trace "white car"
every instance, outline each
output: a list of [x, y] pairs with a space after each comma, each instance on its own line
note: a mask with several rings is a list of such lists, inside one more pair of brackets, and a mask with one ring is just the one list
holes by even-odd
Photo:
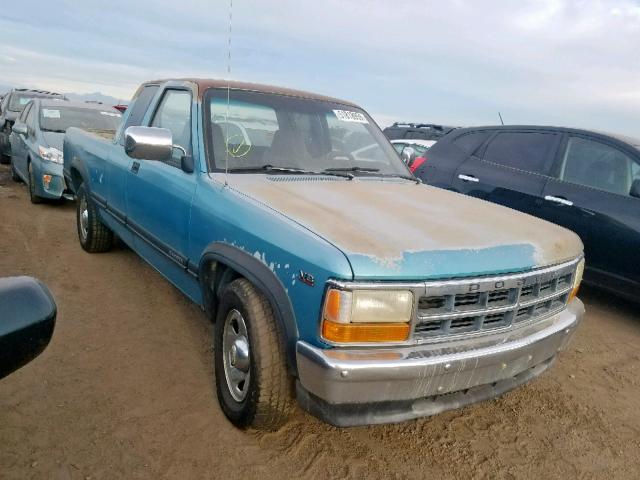
[[409, 167], [412, 172], [426, 160], [425, 154], [432, 145], [437, 142], [433, 140], [409, 139], [400, 139], [396, 140], [391, 140], [391, 143], [402, 159]]

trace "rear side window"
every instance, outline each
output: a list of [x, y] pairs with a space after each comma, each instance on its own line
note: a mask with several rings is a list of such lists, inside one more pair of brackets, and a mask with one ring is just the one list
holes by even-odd
[[546, 174], [548, 169], [545, 165], [554, 146], [557, 142], [557, 135], [552, 133], [514, 132], [501, 132], [489, 144], [484, 155], [485, 160], [505, 166], [531, 172]]
[[580, 137], [571, 137], [568, 143], [563, 162], [561, 174], [561, 179], [568, 182], [575, 183], [617, 194], [629, 195], [634, 176], [638, 174], [638, 165], [628, 156], [617, 148], [595, 141]]
[[125, 124], [124, 124], [120, 140], [120, 144], [124, 144], [124, 131], [130, 126], [140, 126], [148, 108], [159, 87], [158, 85], [150, 85], [143, 88], [143, 89], [136, 99], [133, 101], [133, 105], [129, 109], [130, 111]]
[[485, 140], [488, 137], [489, 133], [488, 131], [479, 131], [475, 132], [472, 132], [461, 135], [455, 139], [451, 142], [469, 154], [473, 154], [476, 150]]
[[404, 137], [404, 131], [401, 129], [389, 127], [383, 130], [384, 135], [390, 140], [401, 139]]
[[417, 131], [407, 131], [405, 134], [404, 138], [407, 139], [414, 139], [423, 140], [427, 139], [427, 136], [425, 132]]

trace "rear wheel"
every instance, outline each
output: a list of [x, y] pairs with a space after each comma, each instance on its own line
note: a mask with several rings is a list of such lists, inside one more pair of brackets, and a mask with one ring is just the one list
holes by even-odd
[[77, 192], [77, 227], [79, 240], [81, 245], [84, 250], [90, 253], [101, 253], [110, 250], [113, 243], [113, 232], [105, 225], [100, 220], [95, 206], [91, 201], [83, 184], [81, 184]]
[[42, 203], [43, 198], [39, 196], [35, 193], [35, 178], [32, 167], [31, 162], [29, 162], [28, 165], [29, 191], [30, 199], [31, 203], [36, 204]]
[[232, 282], [224, 289], [217, 314], [217, 320], [215, 326], [214, 345], [216, 384], [218, 398], [224, 413], [233, 424], [241, 428], [251, 427], [263, 430], [276, 430], [286, 421], [292, 408], [293, 398], [292, 380], [287, 372], [284, 348], [280, 338], [279, 325], [266, 298], [247, 280], [241, 278]]

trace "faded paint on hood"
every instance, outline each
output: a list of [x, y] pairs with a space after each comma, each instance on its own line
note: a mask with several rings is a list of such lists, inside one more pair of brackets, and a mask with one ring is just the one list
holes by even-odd
[[448, 191], [403, 180], [360, 178], [349, 181], [334, 177], [234, 174], [229, 176], [230, 187], [272, 208], [316, 233], [344, 252], [351, 264], [356, 278], [439, 278], [521, 271], [571, 260], [582, 254], [583, 244], [574, 233], [546, 221], [497, 205]]

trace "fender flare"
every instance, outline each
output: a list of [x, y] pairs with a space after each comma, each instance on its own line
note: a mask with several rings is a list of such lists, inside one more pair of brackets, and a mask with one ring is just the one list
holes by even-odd
[[297, 375], [296, 358], [296, 343], [299, 335], [293, 307], [283, 284], [271, 269], [262, 262], [252, 255], [234, 246], [220, 242], [213, 242], [206, 247], [200, 259], [198, 271], [198, 277], [203, 296], [204, 307], [208, 314], [212, 315], [216, 312], [208, 311], [215, 300], [212, 296], [209, 280], [205, 266], [212, 261], [219, 262], [234, 270], [252, 283], [268, 300], [276, 318], [280, 325], [284, 343], [288, 369], [293, 375]]
[[74, 194], [77, 193], [77, 187], [80, 185], [75, 185], [72, 176], [72, 172], [74, 169], [77, 170], [85, 184], [85, 188], [89, 191], [88, 179], [90, 178], [87, 171], [86, 166], [83, 162], [78, 155], [74, 155], [74, 156], [69, 165], [69, 169], [63, 168], [63, 176], [68, 187], [72, 190]]

